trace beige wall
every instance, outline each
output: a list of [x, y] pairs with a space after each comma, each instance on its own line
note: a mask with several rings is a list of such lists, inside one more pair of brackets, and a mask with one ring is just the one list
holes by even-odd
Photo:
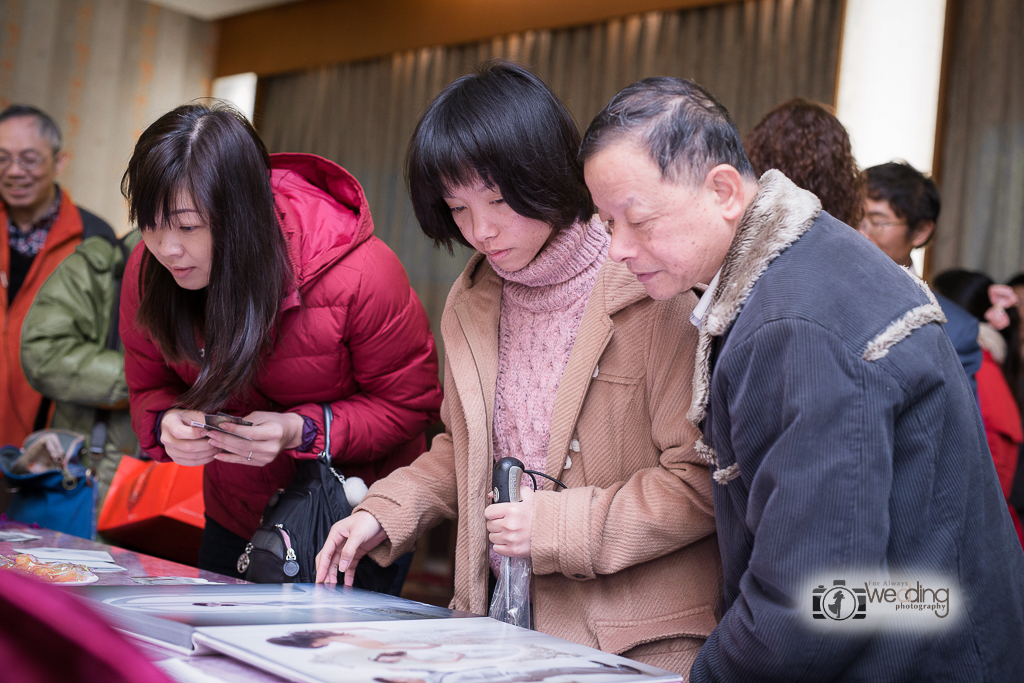
[[12, 103], [32, 104], [46, 110], [61, 126], [70, 161], [59, 180], [71, 194], [76, 203], [108, 220], [121, 235], [128, 230], [126, 211], [119, 190], [120, 179], [138, 134], [160, 114], [179, 104], [209, 94], [217, 45], [217, 26], [140, 0], [0, 0], [0, 108]]

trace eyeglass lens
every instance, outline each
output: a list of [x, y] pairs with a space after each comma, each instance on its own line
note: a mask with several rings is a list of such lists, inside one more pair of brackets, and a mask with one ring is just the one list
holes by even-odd
[[6, 170], [15, 162], [23, 169], [27, 171], [33, 171], [44, 163], [44, 158], [36, 154], [22, 154], [15, 157], [7, 154], [0, 154], [0, 170]]

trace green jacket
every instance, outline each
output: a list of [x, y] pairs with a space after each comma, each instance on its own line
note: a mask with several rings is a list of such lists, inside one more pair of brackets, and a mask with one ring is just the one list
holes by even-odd
[[[132, 430], [128, 404], [128, 388], [125, 380], [123, 347], [113, 350], [106, 348], [114, 305], [115, 287], [114, 274], [123, 272], [124, 256], [120, 248], [100, 237], [92, 237], [83, 241], [72, 254], [57, 267], [41, 288], [25, 320], [22, 333], [21, 358], [25, 374], [32, 387], [55, 402], [51, 427], [75, 431], [86, 436], [86, 465], [96, 469], [99, 481], [99, 502], [101, 506], [122, 454], [135, 454], [139, 444]], [[87, 451], [96, 419], [96, 408], [111, 409], [103, 457], [96, 463]], [[141, 240], [137, 229], [123, 239], [129, 252]]]

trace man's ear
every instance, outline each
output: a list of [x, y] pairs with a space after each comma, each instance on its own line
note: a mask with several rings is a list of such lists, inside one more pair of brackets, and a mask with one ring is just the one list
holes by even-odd
[[910, 240], [914, 248], [918, 248], [926, 244], [931, 237], [935, 229], [935, 221], [922, 221], [915, 232], [910, 236]]
[[715, 202], [722, 212], [722, 218], [728, 221], [738, 220], [743, 214], [745, 207], [745, 186], [742, 177], [734, 166], [727, 164], [721, 164], [710, 170], [705, 179], [705, 190], [711, 192], [715, 198]]
[[59, 176], [68, 162], [70, 156], [63, 150], [57, 153], [54, 158], [54, 168], [55, 176]]

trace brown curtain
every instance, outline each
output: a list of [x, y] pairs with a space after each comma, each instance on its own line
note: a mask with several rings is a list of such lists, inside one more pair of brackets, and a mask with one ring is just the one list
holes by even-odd
[[449, 288], [463, 268], [470, 252], [461, 250], [453, 257], [434, 249], [420, 231], [412, 213], [401, 171], [406, 145], [419, 115], [442, 87], [486, 59], [501, 57], [529, 65], [563, 99], [583, 129], [619, 89], [648, 75], [669, 75], [694, 79], [709, 88], [728, 108], [743, 133], [773, 106], [797, 95], [834, 105], [843, 9], [843, 0], [750, 0], [698, 9], [647, 13], [573, 29], [528, 31], [477, 44], [431, 48], [397, 54], [388, 58], [266, 79], [260, 130], [271, 151], [303, 151], [319, 154], [342, 164], [364, 184], [378, 234], [401, 258], [437, 332], [440, 315]]
[[1019, 0], [959, 0], [949, 67], [941, 162], [941, 194], [943, 204], [936, 233], [932, 269], [935, 274], [953, 266], [982, 271], [1001, 282], [1024, 269], [1024, 3]]
[[46, 111], [59, 124], [70, 159], [58, 181], [68, 189], [75, 202], [105, 218], [121, 234], [128, 230], [127, 212], [118, 187], [138, 135], [159, 115], [182, 103], [209, 94], [217, 40], [216, 25], [140, 0], [0, 0], [0, 109], [12, 103], [30, 104]]

